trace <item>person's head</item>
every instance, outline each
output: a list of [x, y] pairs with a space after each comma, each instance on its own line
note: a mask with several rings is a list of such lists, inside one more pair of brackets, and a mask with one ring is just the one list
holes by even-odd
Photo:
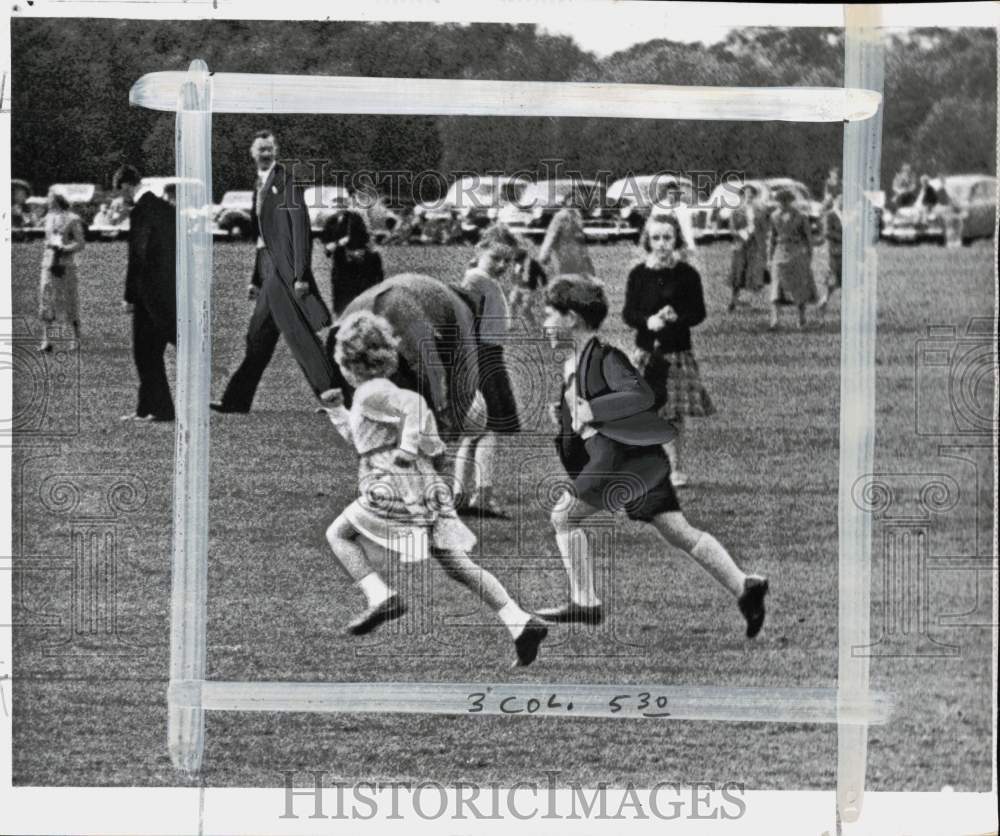
[[742, 186], [740, 190], [740, 195], [744, 202], [751, 202], [756, 200], [759, 195], [759, 190], [752, 184], [747, 183]]
[[519, 240], [503, 225], [497, 224], [484, 231], [476, 245], [476, 266], [482, 271], [495, 278], [499, 278], [516, 259], [517, 253], [521, 249]]
[[594, 332], [599, 329], [608, 313], [608, 300], [603, 284], [587, 276], [571, 275], [561, 275], [547, 286], [545, 293], [545, 314], [543, 328], [553, 348], [568, 341], [572, 341], [575, 335]]
[[334, 358], [346, 381], [355, 388], [367, 380], [391, 376], [397, 370], [398, 362], [397, 350], [399, 341], [387, 319], [368, 311], [359, 311], [345, 317], [337, 327]]
[[794, 205], [796, 198], [794, 193], [791, 189], [783, 188], [777, 191], [774, 197], [775, 200], [782, 209], [789, 209]]
[[113, 189], [120, 192], [127, 202], [133, 199], [136, 189], [139, 187], [141, 180], [138, 170], [132, 165], [124, 164], [115, 173], [112, 181]]
[[930, 181], [930, 177], [926, 174], [920, 175], [919, 181], [921, 186], [927, 186]]
[[68, 211], [70, 207], [69, 202], [63, 194], [55, 190], [50, 188], [47, 195], [48, 205], [48, 211]]
[[278, 146], [274, 134], [269, 130], [260, 130], [255, 135], [250, 150], [250, 154], [257, 166], [258, 170], [264, 171], [271, 167], [277, 158]]
[[640, 236], [640, 244], [644, 251], [656, 261], [667, 263], [672, 261], [677, 250], [683, 247], [683, 243], [678, 223], [672, 215], [662, 214], [654, 214], [649, 217]]
[[165, 186], [163, 192], [163, 199], [172, 205], [176, 207], [176, 184], [170, 183]]

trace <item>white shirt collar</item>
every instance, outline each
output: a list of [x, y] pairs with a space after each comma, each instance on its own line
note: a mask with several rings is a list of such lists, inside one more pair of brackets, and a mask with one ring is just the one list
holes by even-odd
[[262, 171], [258, 169], [258, 180], [259, 184], [263, 185], [266, 181], [270, 174], [274, 170], [275, 163], [272, 163], [268, 169]]

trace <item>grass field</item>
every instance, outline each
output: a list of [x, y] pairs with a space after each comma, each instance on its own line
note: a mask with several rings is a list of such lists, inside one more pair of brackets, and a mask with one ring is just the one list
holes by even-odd
[[[767, 625], [757, 641], [747, 642], [738, 611], [722, 590], [642, 528], [619, 520], [613, 556], [602, 561], [613, 592], [610, 625], [596, 634], [555, 629], [535, 666], [511, 673], [507, 633], [467, 596], [436, 574], [417, 620], [360, 641], [346, 639], [341, 628], [363, 603], [333, 562], [322, 532], [355, 490], [355, 457], [326, 422], [313, 414], [310, 393], [287, 348], [279, 346], [249, 415], [212, 416], [209, 600], [209, 677], [238, 680], [610, 682], [834, 687], [836, 680], [838, 411], [840, 324], [836, 303], [823, 326], [768, 334], [762, 298], [726, 314], [728, 245], [703, 250], [708, 319], [695, 333], [696, 354], [719, 414], [690, 424], [687, 467], [694, 483], [680, 498], [691, 522], [715, 533], [746, 569], [766, 572], [773, 581]], [[119, 423], [135, 406], [128, 317], [119, 312], [125, 262], [124, 243], [92, 243], [80, 258], [83, 336], [79, 356], [65, 354], [66, 381], [40, 391], [34, 371], [59, 359], [34, 356], [36, 289], [41, 247], [37, 242], [13, 246], [13, 307], [24, 349], [15, 370], [15, 426], [30, 426], [41, 409], [66, 438], [27, 431], [16, 437], [14, 475], [15, 638], [13, 767], [18, 785], [169, 785], [181, 783], [167, 756], [165, 739], [173, 427]], [[738, 781], [756, 789], [831, 788], [835, 782], [836, 734], [834, 726], [523, 718], [215, 713], [208, 716], [204, 779], [209, 786], [274, 786], [284, 770], [322, 770], [345, 779], [426, 779], [480, 783], [540, 779], [545, 770], [560, 770], [564, 782], [651, 785], [658, 781]], [[927, 546], [932, 557], [989, 555], [993, 538], [990, 438], [953, 425], [945, 370], [920, 364], [917, 349], [931, 325], [952, 326], [962, 337], [972, 316], [993, 317], [993, 246], [982, 243], [966, 249], [880, 247], [876, 468], [900, 495], [892, 511], [914, 517], [920, 487], [934, 473], [953, 479], [955, 506], [930, 516]], [[896, 697], [897, 714], [870, 734], [868, 786], [883, 790], [987, 790], [990, 784], [992, 631], [989, 571], [942, 570], [940, 559], [929, 575], [929, 636], [958, 649], [952, 657], [894, 655], [872, 659], [873, 685]], [[515, 522], [486, 521], [479, 530], [482, 558], [530, 607], [561, 601], [565, 586], [546, 515], [533, 498], [560, 467], [546, 435], [506, 439], [500, 454], [498, 491], [508, 506], [525, 497]], [[251, 249], [225, 243], [215, 248], [213, 394], [217, 396], [242, 355]], [[117, 638], [76, 626], [70, 536], [99, 529], [114, 553]], [[469, 248], [385, 248], [387, 274], [411, 270], [457, 280], [471, 254]], [[528, 342], [512, 362], [527, 424], [543, 430], [540, 405], [554, 396], [559, 370], [528, 376], [544, 349]], [[611, 337], [628, 341], [619, 313], [633, 247], [594, 247], [595, 262], [612, 289]], [[873, 551], [873, 638], [882, 632], [884, 546], [891, 520], [876, 521]], [[992, 377], [972, 382], [975, 403], [992, 405]], [[896, 633], [892, 653], [910, 652], [917, 644]], [[77, 506], [54, 486], [61, 479], [76, 486]], [[317, 249], [313, 261], [326, 294], [326, 261]]]

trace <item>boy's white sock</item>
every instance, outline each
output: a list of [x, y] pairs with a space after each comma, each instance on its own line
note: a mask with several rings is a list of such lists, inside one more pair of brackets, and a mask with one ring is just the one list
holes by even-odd
[[392, 592], [379, 575], [375, 572], [371, 572], [356, 583], [366, 597], [369, 607], [373, 607], [382, 603], [390, 597]]
[[735, 597], [743, 593], [746, 576], [735, 563], [729, 554], [719, 541], [707, 532], [703, 532], [701, 536], [690, 552], [690, 556], [697, 562]]
[[594, 576], [586, 532], [579, 528], [556, 532], [556, 543], [569, 578], [571, 598], [575, 604], [590, 607], [601, 605], [594, 587]]
[[497, 611], [498, 615], [505, 625], [511, 634], [512, 638], [517, 638], [524, 629], [530, 618], [530, 614], [521, 609], [517, 603], [511, 598], [506, 604]]

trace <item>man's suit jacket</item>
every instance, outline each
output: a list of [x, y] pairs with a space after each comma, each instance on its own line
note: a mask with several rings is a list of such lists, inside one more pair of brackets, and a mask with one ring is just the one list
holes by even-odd
[[133, 305], [142, 305], [158, 328], [173, 339], [176, 332], [176, 211], [173, 205], [147, 191], [137, 201], [129, 216], [129, 249], [124, 301]]
[[[293, 295], [313, 330], [318, 331], [331, 323], [330, 313], [319, 294], [311, 269], [312, 242], [310, 220], [305, 205], [302, 189], [297, 186], [281, 164], [275, 164], [265, 182], [260, 208], [254, 203], [252, 214], [252, 227], [263, 239], [276, 271], [282, 282]], [[297, 281], [306, 281], [309, 286], [308, 294], [301, 298], [295, 293], [293, 285]], [[255, 265], [253, 283], [261, 288], [263, 279]]]

